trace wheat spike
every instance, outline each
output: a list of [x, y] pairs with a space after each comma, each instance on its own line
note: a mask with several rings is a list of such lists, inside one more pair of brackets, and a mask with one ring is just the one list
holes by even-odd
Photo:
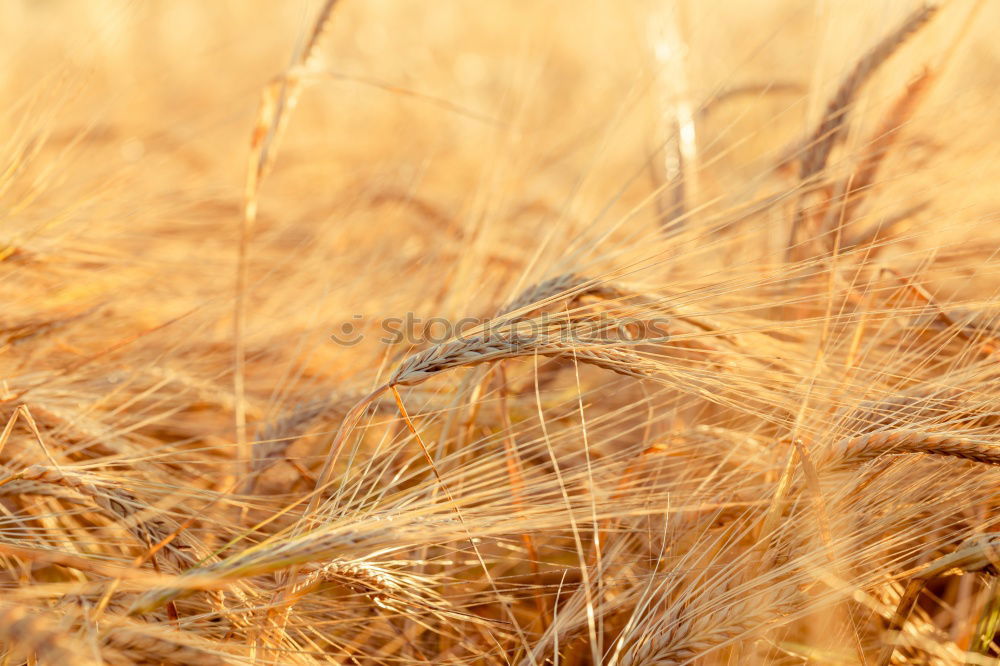
[[[405, 607], [432, 608], [445, 604], [442, 599], [436, 597], [428, 587], [426, 581], [420, 577], [407, 574], [364, 560], [354, 560], [339, 558], [318, 566], [314, 565], [305, 569], [306, 575], [296, 587], [293, 594], [298, 595], [321, 583], [330, 582], [344, 585], [367, 596], [377, 605], [384, 608], [398, 610]], [[429, 602], [433, 599], [433, 607]]]
[[923, 27], [938, 10], [935, 5], [923, 5], [911, 13], [897, 28], [882, 39], [857, 62], [828, 103], [820, 123], [812, 134], [800, 166], [800, 180], [806, 180], [824, 169], [833, 146], [843, 131], [851, 105], [858, 92], [885, 61], [911, 36]]
[[954, 457], [992, 465], [1000, 465], [1000, 446], [983, 443], [967, 438], [957, 437], [949, 434], [900, 429], [876, 432], [842, 440], [835, 445], [833, 451], [834, 457], [841, 462], [868, 460], [889, 454], [912, 453]]
[[[296, 565], [336, 559], [339, 552], [357, 542], [361, 536], [347, 531], [335, 531], [306, 534], [294, 539], [278, 541], [187, 571], [183, 577], [193, 582], [193, 586], [151, 590], [147, 592], [134, 603], [129, 612], [133, 615], [151, 611], [174, 599], [187, 594], [198, 587], [208, 586], [219, 580], [230, 581], [277, 571]], [[382, 533], [391, 534], [390, 528], [383, 528]]]
[[[121, 523], [145, 548], [151, 548], [170, 538], [159, 551], [174, 573], [181, 573], [199, 565], [203, 559], [214, 560], [199, 547], [185, 539], [176, 521], [156, 512], [133, 495], [123, 489], [97, 485], [96, 479], [62, 468], [34, 465], [7, 476], [7, 480], [23, 480], [64, 486], [73, 489], [90, 498], [112, 518]], [[207, 597], [217, 611], [237, 626], [246, 627], [248, 621], [238, 613], [230, 612], [226, 604], [225, 593], [218, 590], [206, 590]], [[231, 591], [244, 606], [247, 600], [244, 590], [235, 589]]]
[[560, 340], [527, 338], [523, 341], [492, 335], [454, 341], [437, 345], [410, 357], [402, 363], [388, 380], [387, 385], [411, 386], [422, 382], [439, 373], [453, 368], [476, 365], [503, 359], [538, 355], [555, 357], [560, 356], [572, 357], [580, 362], [611, 370], [619, 374], [640, 378], [656, 376], [657, 365], [633, 352], [609, 345], [577, 346]]
[[902, 130], [913, 114], [934, 80], [934, 74], [929, 70], [925, 70], [911, 82], [893, 105], [869, 142], [865, 156], [848, 181], [841, 189], [845, 192], [846, 204], [842, 215], [845, 220], [853, 220], [854, 212], [874, 186], [880, 167], [898, 139]]
[[[723, 605], [717, 610], [703, 611], [687, 603], [669, 610], [657, 623], [658, 633], [645, 635], [622, 654], [619, 666], [679, 666], [690, 662], [707, 652], [725, 645], [739, 638], [773, 625], [791, 606], [791, 594], [795, 589], [775, 583], [778, 594], [770, 593], [763, 595], [744, 594], [740, 600]], [[697, 599], [693, 603], [700, 603], [703, 599]], [[721, 590], [725, 590], [728, 586], [722, 585]]]
[[540, 308], [562, 299], [576, 300], [586, 295], [599, 295], [608, 298], [613, 298], [621, 294], [620, 290], [611, 285], [595, 282], [574, 273], [567, 273], [535, 284], [525, 289], [500, 310], [500, 316], [519, 311], [531, 305], [537, 305], [532, 310]]
[[38, 482], [71, 488], [90, 498], [111, 517], [119, 521], [146, 547], [151, 547], [174, 534], [173, 539], [162, 548], [166, 560], [178, 572], [195, 565], [200, 559], [194, 555], [195, 547], [178, 534], [179, 526], [175, 521], [155, 512], [152, 507], [147, 506], [132, 494], [119, 488], [98, 485], [96, 479], [67, 469], [38, 465], [33, 465], [15, 473], [8, 473], [7, 479], [14, 481], [21, 480]]
[[198, 639], [182, 635], [177, 632], [166, 631], [155, 625], [146, 624], [142, 626], [137, 624], [113, 627], [103, 635], [102, 642], [123, 657], [121, 661], [110, 659], [111, 663], [142, 663], [175, 664], [179, 666], [225, 666], [236, 662], [210, 650], [197, 646]]
[[0, 606], [0, 645], [6, 648], [8, 655], [27, 657], [33, 655], [39, 665], [50, 666], [65, 666], [69, 664], [78, 664], [82, 666], [97, 666], [97, 662], [89, 656], [89, 651], [68, 637], [66, 629], [57, 625], [48, 616], [30, 612], [26, 606]]

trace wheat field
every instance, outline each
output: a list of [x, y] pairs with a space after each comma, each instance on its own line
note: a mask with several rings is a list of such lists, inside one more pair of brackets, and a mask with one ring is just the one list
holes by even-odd
[[1000, 43], [1000, 4], [986, 0], [716, 0], [492, 0], [251, 0], [9, 0], [0, 6], [3, 41], [0, 272], [0, 654], [3, 664], [487, 664], [632, 666], [645, 664], [1000, 665]]

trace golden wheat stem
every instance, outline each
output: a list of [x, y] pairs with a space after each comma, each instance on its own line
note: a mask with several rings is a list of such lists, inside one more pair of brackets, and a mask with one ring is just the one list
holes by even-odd
[[330, 19], [336, 0], [326, 0], [315, 20], [308, 39], [293, 57], [290, 67], [276, 80], [264, 87], [251, 140], [244, 190], [243, 214], [240, 220], [233, 321], [234, 349], [234, 390], [235, 406], [234, 413], [236, 444], [235, 476], [250, 472], [252, 451], [247, 437], [247, 429], [245, 385], [247, 301], [247, 290], [249, 286], [249, 268], [248, 255], [251, 232], [256, 223], [260, 184], [273, 160], [282, 134], [301, 91], [302, 74], [311, 64], [318, 46]]

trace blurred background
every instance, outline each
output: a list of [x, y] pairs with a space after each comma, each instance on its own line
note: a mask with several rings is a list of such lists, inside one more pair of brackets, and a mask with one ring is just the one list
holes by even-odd
[[[262, 415], [281, 401], [272, 389], [276, 367], [347, 381], [384, 361], [385, 349], [370, 340], [346, 351], [328, 343], [329, 330], [359, 314], [370, 331], [386, 316], [457, 317], [487, 313], [529, 281], [569, 269], [598, 274], [653, 263], [673, 280], [712, 280], [713, 271], [765, 266], [781, 260], [789, 222], [778, 210], [732, 232], [729, 222], [752, 202], [795, 189], [795, 171], [780, 166], [821, 115], [826, 101], [857, 58], [915, 6], [906, 0], [845, 2], [637, 2], [341, 0], [260, 193], [260, 214], [250, 236], [247, 340], [251, 414]], [[9, 318], [86, 315], [90, 322], [62, 346], [43, 345], [18, 367], [54, 367], [193, 310], [171, 336], [171, 355], [209, 384], [229, 384], [234, 284], [250, 138], [264, 87], [284, 72], [320, 8], [318, 2], [154, 2], [33, 0], [3, 3], [0, 33], [9, 54], [0, 72], [4, 94], [0, 240], [5, 257], [2, 287]], [[862, 89], [844, 155], [866, 140], [888, 106], [924, 67], [936, 68], [934, 86], [891, 156], [869, 209], [870, 219], [888, 218], [919, 203], [919, 232], [896, 255], [922, 247], [946, 254], [968, 242], [985, 243], [997, 217], [999, 49], [991, 28], [1000, 22], [1000, 5], [953, 0]], [[687, 158], [684, 194], [694, 233], [683, 244], [659, 234], [663, 193], [678, 155]], [[955, 261], [941, 279], [974, 294], [976, 277]], [[727, 232], [747, 242], [716, 242]]]

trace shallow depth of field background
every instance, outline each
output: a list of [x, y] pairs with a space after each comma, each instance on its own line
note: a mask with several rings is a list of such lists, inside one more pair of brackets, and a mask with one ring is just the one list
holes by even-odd
[[[727, 88], [773, 83], [777, 92], [745, 95], [715, 106], [699, 130], [701, 168], [696, 201], [715, 213], [758, 190], [782, 150], [811, 127], [836, 84], [857, 57], [912, 8], [908, 2], [848, 3], [731, 3], [501, 2], [472, 7], [463, 2], [343, 2], [322, 46], [320, 66], [330, 75], [307, 84], [262, 194], [260, 221], [254, 235], [249, 340], [279, 356], [299, 342], [322, 370], [342, 378], [367, 365], [376, 349], [337, 350], [324, 343], [328, 328], [358, 312], [372, 318], [404, 311], [458, 318], [509, 295], [526, 270], [553, 263], [576, 235], [610, 228], [639, 206], [628, 225], [615, 229], [607, 244], [651, 235], [656, 213], [646, 200], [653, 188], [642, 164], [664, 141], [664, 103], [685, 92], [695, 108]], [[43, 291], [30, 268], [4, 280], [13, 309], [71, 308], [113, 301], [109, 328], [163, 321], [195, 306], [227, 310], [250, 132], [263, 85], [282, 71], [317, 9], [308, 3], [110, 3], [16, 2], [4, 6], [3, 37], [10, 55], [1, 75], [8, 102], [3, 117], [9, 162], [30, 148], [38, 154], [5, 183], [7, 241], [52, 262]], [[897, 154], [878, 203], [884, 210], [907, 205], [917, 191], [936, 199], [919, 236], [928, 244], [969, 234], [969, 221], [997, 212], [988, 187], [998, 167], [991, 117], [1000, 56], [989, 32], [999, 9], [987, 2], [973, 29], [914, 121], [906, 154]], [[891, 60], [857, 103], [871, 124], [909, 79], [949, 48], [967, 9], [955, 6]], [[658, 47], [683, 51], [687, 91], [655, 59], [656, 47], [676, 17], [685, 43]], [[226, 325], [200, 336], [202, 342], [227, 343]], [[734, 260], [702, 253], [698, 271]], [[280, 364], [251, 362], [251, 374], [262, 379]], [[773, 253], [752, 260], [779, 257], [784, 234], [775, 229]], [[778, 84], [795, 84], [802, 92], [781, 91]]]

